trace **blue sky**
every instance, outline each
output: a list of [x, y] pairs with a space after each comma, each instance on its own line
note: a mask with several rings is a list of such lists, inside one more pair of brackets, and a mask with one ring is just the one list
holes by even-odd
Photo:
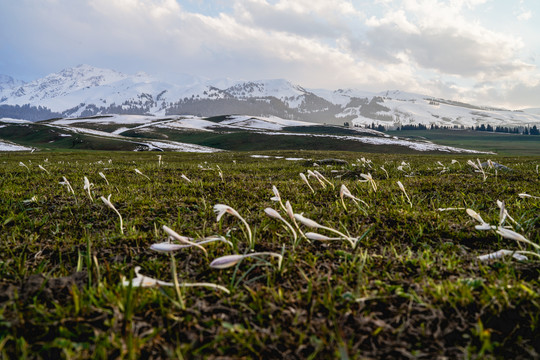
[[284, 78], [305, 87], [334, 89], [350, 87], [368, 91], [396, 89], [486, 105], [504, 106], [513, 109], [540, 106], [540, 0], [332, 0], [21, 0], [0, 0], [0, 73], [29, 81], [82, 63], [129, 73], [143, 71], [157, 76], [170, 77], [183, 73], [210, 78], [226, 78], [250, 80], [274, 78]]

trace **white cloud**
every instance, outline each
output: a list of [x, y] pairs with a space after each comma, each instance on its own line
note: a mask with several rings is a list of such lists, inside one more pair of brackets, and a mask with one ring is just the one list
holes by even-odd
[[526, 21], [532, 18], [532, 11], [528, 10], [530, 11], [524, 11], [517, 15], [517, 19], [521, 21]]
[[[223, 1], [219, 7], [224, 12], [196, 13], [190, 3], [172, 0], [89, 0], [84, 2], [67, 0], [21, 0], [16, 2], [4, 1], [0, 15], [0, 66], [10, 61], [10, 55], [16, 50], [19, 62], [49, 72], [80, 63], [87, 63], [128, 72], [144, 71], [161, 74], [182, 72], [211, 77], [252, 78], [284, 77], [307, 87], [353, 87], [375, 91], [395, 88], [443, 97], [457, 97], [490, 102], [493, 96], [499, 101], [517, 101], [518, 97], [538, 102], [538, 68], [530, 59], [526, 61], [519, 56], [520, 52], [535, 53], [521, 36], [486, 25], [473, 10], [486, 6], [495, 6], [498, 0], [403, 0], [399, 1], [297, 0], [235, 0], [232, 6]], [[522, 11], [523, 19], [532, 16], [531, 12]]]
[[393, 62], [397, 61], [395, 54], [401, 52], [407, 52], [419, 67], [438, 70], [441, 74], [448, 74], [474, 77], [481, 80], [487, 77], [507, 76], [527, 68], [527, 64], [517, 59], [516, 54], [523, 46], [522, 39], [487, 29], [477, 22], [471, 22], [462, 15], [463, 6], [473, 6], [483, 1], [457, 1], [447, 4], [434, 1], [415, 1], [405, 0], [403, 9], [396, 11], [391, 10], [379, 18], [372, 18], [365, 23], [371, 28], [367, 31], [368, 39], [367, 47], [358, 46], [354, 50], [378, 60]]

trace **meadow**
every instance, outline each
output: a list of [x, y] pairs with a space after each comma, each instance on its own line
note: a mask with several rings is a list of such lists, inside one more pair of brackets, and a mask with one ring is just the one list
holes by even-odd
[[399, 155], [315, 151], [229, 152], [206, 154], [78, 151], [68, 152], [2, 153], [0, 157], [0, 355], [4, 358], [128, 358], [268, 358], [308, 359], [413, 358], [536, 358], [540, 357], [540, 181], [538, 157], [483, 155]]
[[426, 139], [442, 145], [453, 146], [487, 152], [494, 152], [501, 155], [512, 156], [540, 156], [540, 136], [501, 133], [482, 131], [465, 130], [443, 129], [436, 129], [434, 130], [417, 130], [395, 131], [386, 131], [386, 133], [396, 136], [414, 139]]

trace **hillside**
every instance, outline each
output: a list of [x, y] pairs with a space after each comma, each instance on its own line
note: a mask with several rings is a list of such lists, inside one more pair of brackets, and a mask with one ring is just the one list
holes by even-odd
[[172, 116], [164, 117], [133, 115], [105, 115], [81, 118], [63, 118], [34, 122], [10, 119], [0, 119], [0, 138], [23, 146], [41, 149], [83, 149], [139, 151], [179, 151], [210, 152], [224, 150], [258, 151], [274, 149], [291, 150], [307, 149], [406, 153], [476, 153], [476, 151], [450, 146], [438, 145], [426, 140], [416, 140], [392, 136], [370, 129], [325, 125], [273, 117], [233, 116], [202, 117], [190, 116]]

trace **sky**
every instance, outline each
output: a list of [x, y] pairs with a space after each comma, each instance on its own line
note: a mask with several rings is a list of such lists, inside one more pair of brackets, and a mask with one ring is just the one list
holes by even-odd
[[222, 0], [0, 0], [0, 73], [25, 81], [30, 81], [79, 64], [86, 64], [132, 74], [142, 71], [166, 79], [179, 78], [182, 73], [213, 79], [253, 80], [283, 78], [307, 88], [352, 88], [367, 91], [399, 90], [483, 105], [499, 106], [515, 109], [540, 106], [540, 1], [532, 0]]

